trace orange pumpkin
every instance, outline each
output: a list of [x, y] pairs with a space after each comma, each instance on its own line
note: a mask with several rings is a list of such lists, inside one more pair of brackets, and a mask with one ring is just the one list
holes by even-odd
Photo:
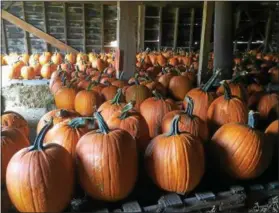
[[60, 53], [56, 52], [51, 56], [51, 60], [53, 64], [54, 63], [56, 65], [60, 65], [63, 61], [62, 55]]
[[55, 104], [58, 109], [74, 110], [75, 108], [75, 98], [77, 93], [75, 89], [71, 87], [74, 82], [73, 80], [66, 86], [62, 87], [54, 94]]
[[277, 66], [278, 67], [273, 67], [269, 69], [268, 74], [269, 72], [271, 82], [277, 84], [275, 83], [279, 83], [279, 67]]
[[[109, 85], [105, 87], [101, 90], [101, 94], [103, 97], [105, 101], [107, 101], [113, 99], [113, 98], [116, 94], [118, 90], [118, 87], [114, 86], [109, 84]], [[122, 96], [121, 98], [123, 99]]]
[[23, 61], [24, 64], [27, 64], [29, 62], [29, 58], [30, 58], [29, 54], [25, 53], [20, 56], [20, 60]]
[[20, 61], [17, 61], [13, 62], [10, 66], [9, 64], [8, 73], [8, 78], [11, 79], [19, 79], [21, 75], [21, 69], [24, 65], [24, 63], [23, 62], [19, 60]]
[[75, 64], [76, 62], [76, 55], [73, 53], [67, 53], [65, 56], [66, 63], [67, 62], [71, 64]]
[[52, 64], [50, 63], [45, 63], [47, 64], [43, 64], [41, 70], [41, 76], [46, 79], [50, 79], [51, 75], [53, 71]]
[[193, 88], [193, 84], [191, 80], [188, 77], [180, 75], [178, 76], [173, 76], [170, 81], [168, 89], [173, 98], [177, 100], [183, 101], [183, 98], [184, 100], [186, 94]]
[[29, 79], [27, 80], [34, 79], [36, 75], [34, 68], [30, 66], [25, 66], [21, 68], [21, 75], [23, 78], [24, 79]]
[[99, 112], [95, 112], [95, 118], [97, 119], [99, 130], [89, 132], [81, 137], [76, 147], [77, 163], [80, 183], [84, 190], [94, 199], [108, 201], [117, 201], [126, 198], [134, 187], [137, 177], [138, 164], [137, 155], [136, 142], [130, 134], [126, 130], [118, 129], [110, 130], [103, 119]]
[[184, 194], [193, 190], [200, 182], [205, 170], [205, 163], [204, 150], [202, 144], [199, 139], [186, 132], [180, 132], [178, 128], [179, 115], [176, 115], [173, 119], [171, 125], [171, 131], [167, 134], [163, 134], [159, 135], [152, 140], [148, 146], [145, 153], [145, 164], [149, 175], [157, 186], [164, 190], [181, 194]]
[[76, 62], [77, 60], [77, 64], [80, 60], [81, 61], [87, 62], [88, 61], [88, 57], [85, 53], [79, 52], [77, 55]]
[[20, 150], [12, 157], [8, 165], [6, 175], [6, 180], [7, 190], [12, 202], [18, 211], [23, 212], [60, 212], [64, 210], [69, 203], [72, 197], [74, 182], [74, 168], [72, 159], [69, 153], [61, 146], [53, 143], [43, 146], [43, 142], [45, 135], [52, 124], [50, 121], [42, 130], [35, 140], [34, 145]]
[[42, 66], [50, 62], [51, 60], [51, 53], [45, 52], [39, 57], [39, 62]]

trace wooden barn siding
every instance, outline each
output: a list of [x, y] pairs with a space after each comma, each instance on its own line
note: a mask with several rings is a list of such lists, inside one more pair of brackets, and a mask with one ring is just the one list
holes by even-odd
[[[116, 5], [112, 1], [112, 5], [92, 2], [77, 3], [69, 2], [60, 2], [14, 2], [7, 11], [31, 24], [37, 28], [49, 34], [72, 47], [80, 51], [84, 51], [88, 52], [93, 50], [100, 51], [111, 47], [111, 42], [116, 40], [116, 34], [117, 12]], [[16, 52], [20, 53], [27, 52], [27, 45], [30, 53], [49, 51], [55, 51], [56, 48], [33, 35], [25, 32], [9, 22], [4, 20], [3, 32], [6, 37], [7, 49], [5, 49], [4, 35], [2, 38], [1, 53], [7, 53]], [[2, 8], [9, 2], [2, 2]], [[26, 39], [28, 44], [25, 44]]]

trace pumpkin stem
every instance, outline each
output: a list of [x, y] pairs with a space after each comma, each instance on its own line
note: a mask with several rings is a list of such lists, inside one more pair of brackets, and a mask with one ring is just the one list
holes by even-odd
[[94, 120], [94, 118], [92, 117], [79, 117], [75, 118], [69, 121], [68, 124], [70, 127], [75, 128], [80, 128], [85, 126], [86, 125], [86, 121], [89, 120]]
[[99, 128], [101, 133], [106, 134], [110, 133], [109, 132], [109, 129], [102, 116], [100, 113], [101, 112], [95, 112], [94, 114], [94, 118], [97, 120]]
[[158, 91], [154, 90], [153, 89], [152, 93], [155, 97], [157, 100], [162, 100], [163, 98], [162, 93], [161, 95]]
[[69, 111], [62, 109], [60, 110], [56, 113], [56, 116], [63, 118], [70, 116], [69, 115]]
[[119, 105], [120, 103], [120, 99], [122, 95], [122, 90], [120, 87], [117, 91], [116, 95], [114, 97], [111, 101], [111, 104], [114, 104]]
[[180, 118], [180, 115], [176, 115], [173, 119], [171, 123], [171, 127], [170, 131], [165, 135], [169, 136], [178, 135], [180, 133], [179, 130], [178, 126]]
[[139, 74], [137, 73], [136, 72], [134, 79], [135, 77], [135, 84], [138, 85], [140, 84], [138, 78], [139, 78]]
[[248, 126], [254, 129], [254, 127], [255, 129], [257, 124], [258, 118], [257, 120], [257, 115], [259, 115], [259, 112], [256, 112], [252, 110], [250, 110], [248, 116]]
[[35, 139], [34, 143], [31, 147], [30, 145], [29, 151], [33, 151], [37, 150], [38, 151], [42, 151], [43, 149], [43, 144], [44, 138], [46, 134], [53, 124], [53, 117], [51, 117], [50, 121], [44, 126]]
[[186, 96], [185, 99], [187, 103], [187, 108], [186, 106], [185, 112], [189, 117], [193, 117], [193, 115], [194, 103], [192, 98], [188, 96]]
[[232, 97], [230, 88], [228, 84], [225, 80], [221, 81], [220, 84], [222, 84], [224, 88], [224, 96], [225, 100], [230, 100]]
[[221, 71], [221, 69], [217, 69], [213, 75], [211, 77], [201, 88], [204, 92], [208, 92], [209, 88], [210, 89], [214, 82], [217, 78], [219, 74]]
[[124, 120], [127, 116], [129, 111], [132, 109], [133, 109], [134, 105], [135, 105], [135, 101], [132, 101], [130, 102], [124, 106], [122, 110], [121, 111], [121, 115], [119, 116], [120, 120]]
[[90, 82], [90, 83], [86, 89], [87, 91], [91, 91], [93, 86], [94, 86], [98, 83], [95, 81], [94, 81]]

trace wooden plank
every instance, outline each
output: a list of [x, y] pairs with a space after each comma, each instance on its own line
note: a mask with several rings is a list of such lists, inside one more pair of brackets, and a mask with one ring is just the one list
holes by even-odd
[[67, 5], [64, 1], [63, 5], [63, 9], [64, 21], [64, 36], [65, 44], [67, 44], [68, 43], [67, 38]]
[[86, 4], [82, 3], [82, 15], [83, 29], [83, 51], [86, 52], [86, 25], [85, 20], [86, 22], [86, 18], [85, 15], [86, 17], [85, 10], [85, 5]]
[[190, 23], [191, 21], [190, 25], [191, 23], [190, 28], [189, 43], [189, 52], [191, 52], [193, 44], [193, 35], [194, 31], [195, 17], [195, 8], [192, 8], [191, 11], [191, 18]]
[[2, 18], [13, 24], [22, 29], [44, 40], [53, 46], [56, 47], [61, 50], [72, 52], [78, 52], [78, 51], [71, 47], [67, 45], [50, 35], [36, 28], [30, 24], [20, 19], [6, 11], [2, 10]]
[[177, 8], [179, 7], [175, 8], [175, 17], [174, 32], [174, 37], [173, 44], [173, 48], [176, 49], [177, 45], [178, 31], [179, 15], [179, 8]]
[[[29, 45], [29, 33], [25, 31], [24, 32], [24, 38], [25, 50], [27, 54], [30, 54]], [[26, 19], [25, 8], [25, 4], [26, 3], [22, 2], [22, 6], [23, 18], [24, 22]]]
[[[47, 21], [46, 6], [46, 2], [42, 2], [43, 6], [43, 14], [44, 28], [44, 32], [47, 33], [47, 25], [48, 27]], [[47, 52], [48, 51], [50, 51], [50, 48], [48, 43], [46, 41], [45, 43]]]
[[[235, 31], [233, 32], [236, 32], [239, 27], [239, 25], [241, 17], [241, 10], [240, 9], [236, 12], [235, 23]], [[235, 37], [234, 46], [233, 52], [235, 53], [237, 50], [237, 37]]]
[[101, 17], [101, 51], [104, 52], [104, 6], [105, 5], [101, 4], [101, 15], [100, 13]]
[[202, 80], [203, 75], [205, 75], [207, 68], [210, 49], [209, 50], [210, 44], [211, 33], [212, 23], [212, 19], [214, 8], [214, 2], [208, 1], [204, 1], [203, 12], [202, 23], [201, 36], [200, 47], [199, 66], [197, 82], [197, 83], [199, 87], [202, 83], [203, 78]]
[[1, 21], [1, 27], [2, 25], [1, 29], [1, 33], [3, 37], [2, 40], [3, 38], [3, 46], [4, 52], [5, 54], [9, 54], [9, 52], [7, 46], [7, 41], [6, 37], [5, 24], [2, 18]]
[[139, 5], [138, 8], [138, 20], [137, 37], [137, 51], [140, 51], [144, 49], [144, 44], [145, 28], [145, 5]]
[[159, 7], [159, 34], [158, 38], [159, 37], [158, 46], [158, 50], [159, 52], [161, 48], [162, 38], [162, 7]]
[[270, 34], [271, 30], [273, 15], [273, 11], [271, 10], [269, 10], [268, 21], [267, 19], [265, 32], [264, 45], [263, 52], [266, 53], [269, 49]]

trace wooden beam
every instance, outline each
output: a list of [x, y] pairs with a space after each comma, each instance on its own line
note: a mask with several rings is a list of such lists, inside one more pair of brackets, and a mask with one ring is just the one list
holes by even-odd
[[72, 52], [78, 52], [78, 51], [71, 47], [67, 45], [50, 35], [40, 30], [28, 23], [20, 19], [6, 11], [2, 10], [2, 16], [1, 18], [9, 22], [26, 31], [34, 35], [39, 38], [44, 40], [53, 46], [56, 47], [61, 50]]
[[201, 36], [200, 47], [199, 66], [197, 82], [198, 87], [202, 84], [202, 78], [205, 74], [207, 70], [208, 65], [208, 61], [210, 49], [211, 27], [212, 29], [212, 19], [214, 8], [214, 2], [208, 1], [204, 1], [203, 11], [202, 24]]
[[101, 4], [101, 15], [100, 13], [101, 17], [101, 51], [104, 52], [104, 6], [105, 5]]
[[67, 44], [67, 5], [64, 1], [63, 3], [63, 8], [64, 22], [64, 36], [65, 44]]
[[[235, 20], [235, 31], [233, 32], [237, 32], [236, 31], [239, 27], [239, 25], [241, 17], [241, 10], [239, 10], [241, 9], [237, 10], [236, 14], [235, 17], [236, 15]], [[233, 48], [234, 54], [237, 50], [237, 37], [235, 37], [234, 46], [234, 50]]]
[[84, 2], [83, 4], [82, 2], [82, 15], [83, 29], [82, 28], [83, 32], [82, 30], [83, 34], [83, 51], [86, 52], [86, 22], [85, 24], [86, 19], [85, 6]]
[[1, 27], [2, 25], [1, 29], [1, 33], [3, 37], [2, 39], [3, 41], [3, 45], [2, 43], [4, 51], [6, 54], [9, 54], [9, 51], [7, 47], [7, 43], [6, 34], [5, 25], [3, 19], [1, 19]]
[[138, 17], [137, 40], [137, 51], [140, 51], [144, 49], [144, 43], [145, 27], [145, 5], [138, 5]]
[[[46, 2], [42, 2], [43, 4], [43, 13], [44, 27], [44, 32], [47, 33], [47, 25], [48, 27], [47, 21], [46, 6]], [[46, 41], [45, 43], [47, 52], [48, 51], [50, 51], [50, 48], [48, 43]]]
[[[29, 38], [28, 40], [29, 36], [29, 33], [25, 31], [24, 32], [24, 38], [25, 50], [27, 54], [30, 54], [29, 45]], [[22, 8], [23, 16], [23, 20], [26, 21], [25, 12], [25, 4], [26, 3], [22, 2]]]
[[268, 43], [269, 44], [272, 24], [273, 15], [273, 11], [271, 10], [269, 10], [268, 21], [267, 19], [265, 33], [264, 43], [264, 47], [263, 52], [266, 53], [269, 49]]
[[160, 51], [162, 42], [162, 7], [159, 7], [159, 36], [158, 47], [158, 51]]
[[179, 16], [179, 8], [175, 8], [175, 20], [174, 29], [174, 33], [173, 48], [175, 49], [177, 46], [178, 30]]
[[195, 8], [193, 8], [191, 9], [191, 13], [190, 28], [189, 43], [189, 52], [191, 52], [193, 44], [193, 34], [194, 30], [195, 18]]

